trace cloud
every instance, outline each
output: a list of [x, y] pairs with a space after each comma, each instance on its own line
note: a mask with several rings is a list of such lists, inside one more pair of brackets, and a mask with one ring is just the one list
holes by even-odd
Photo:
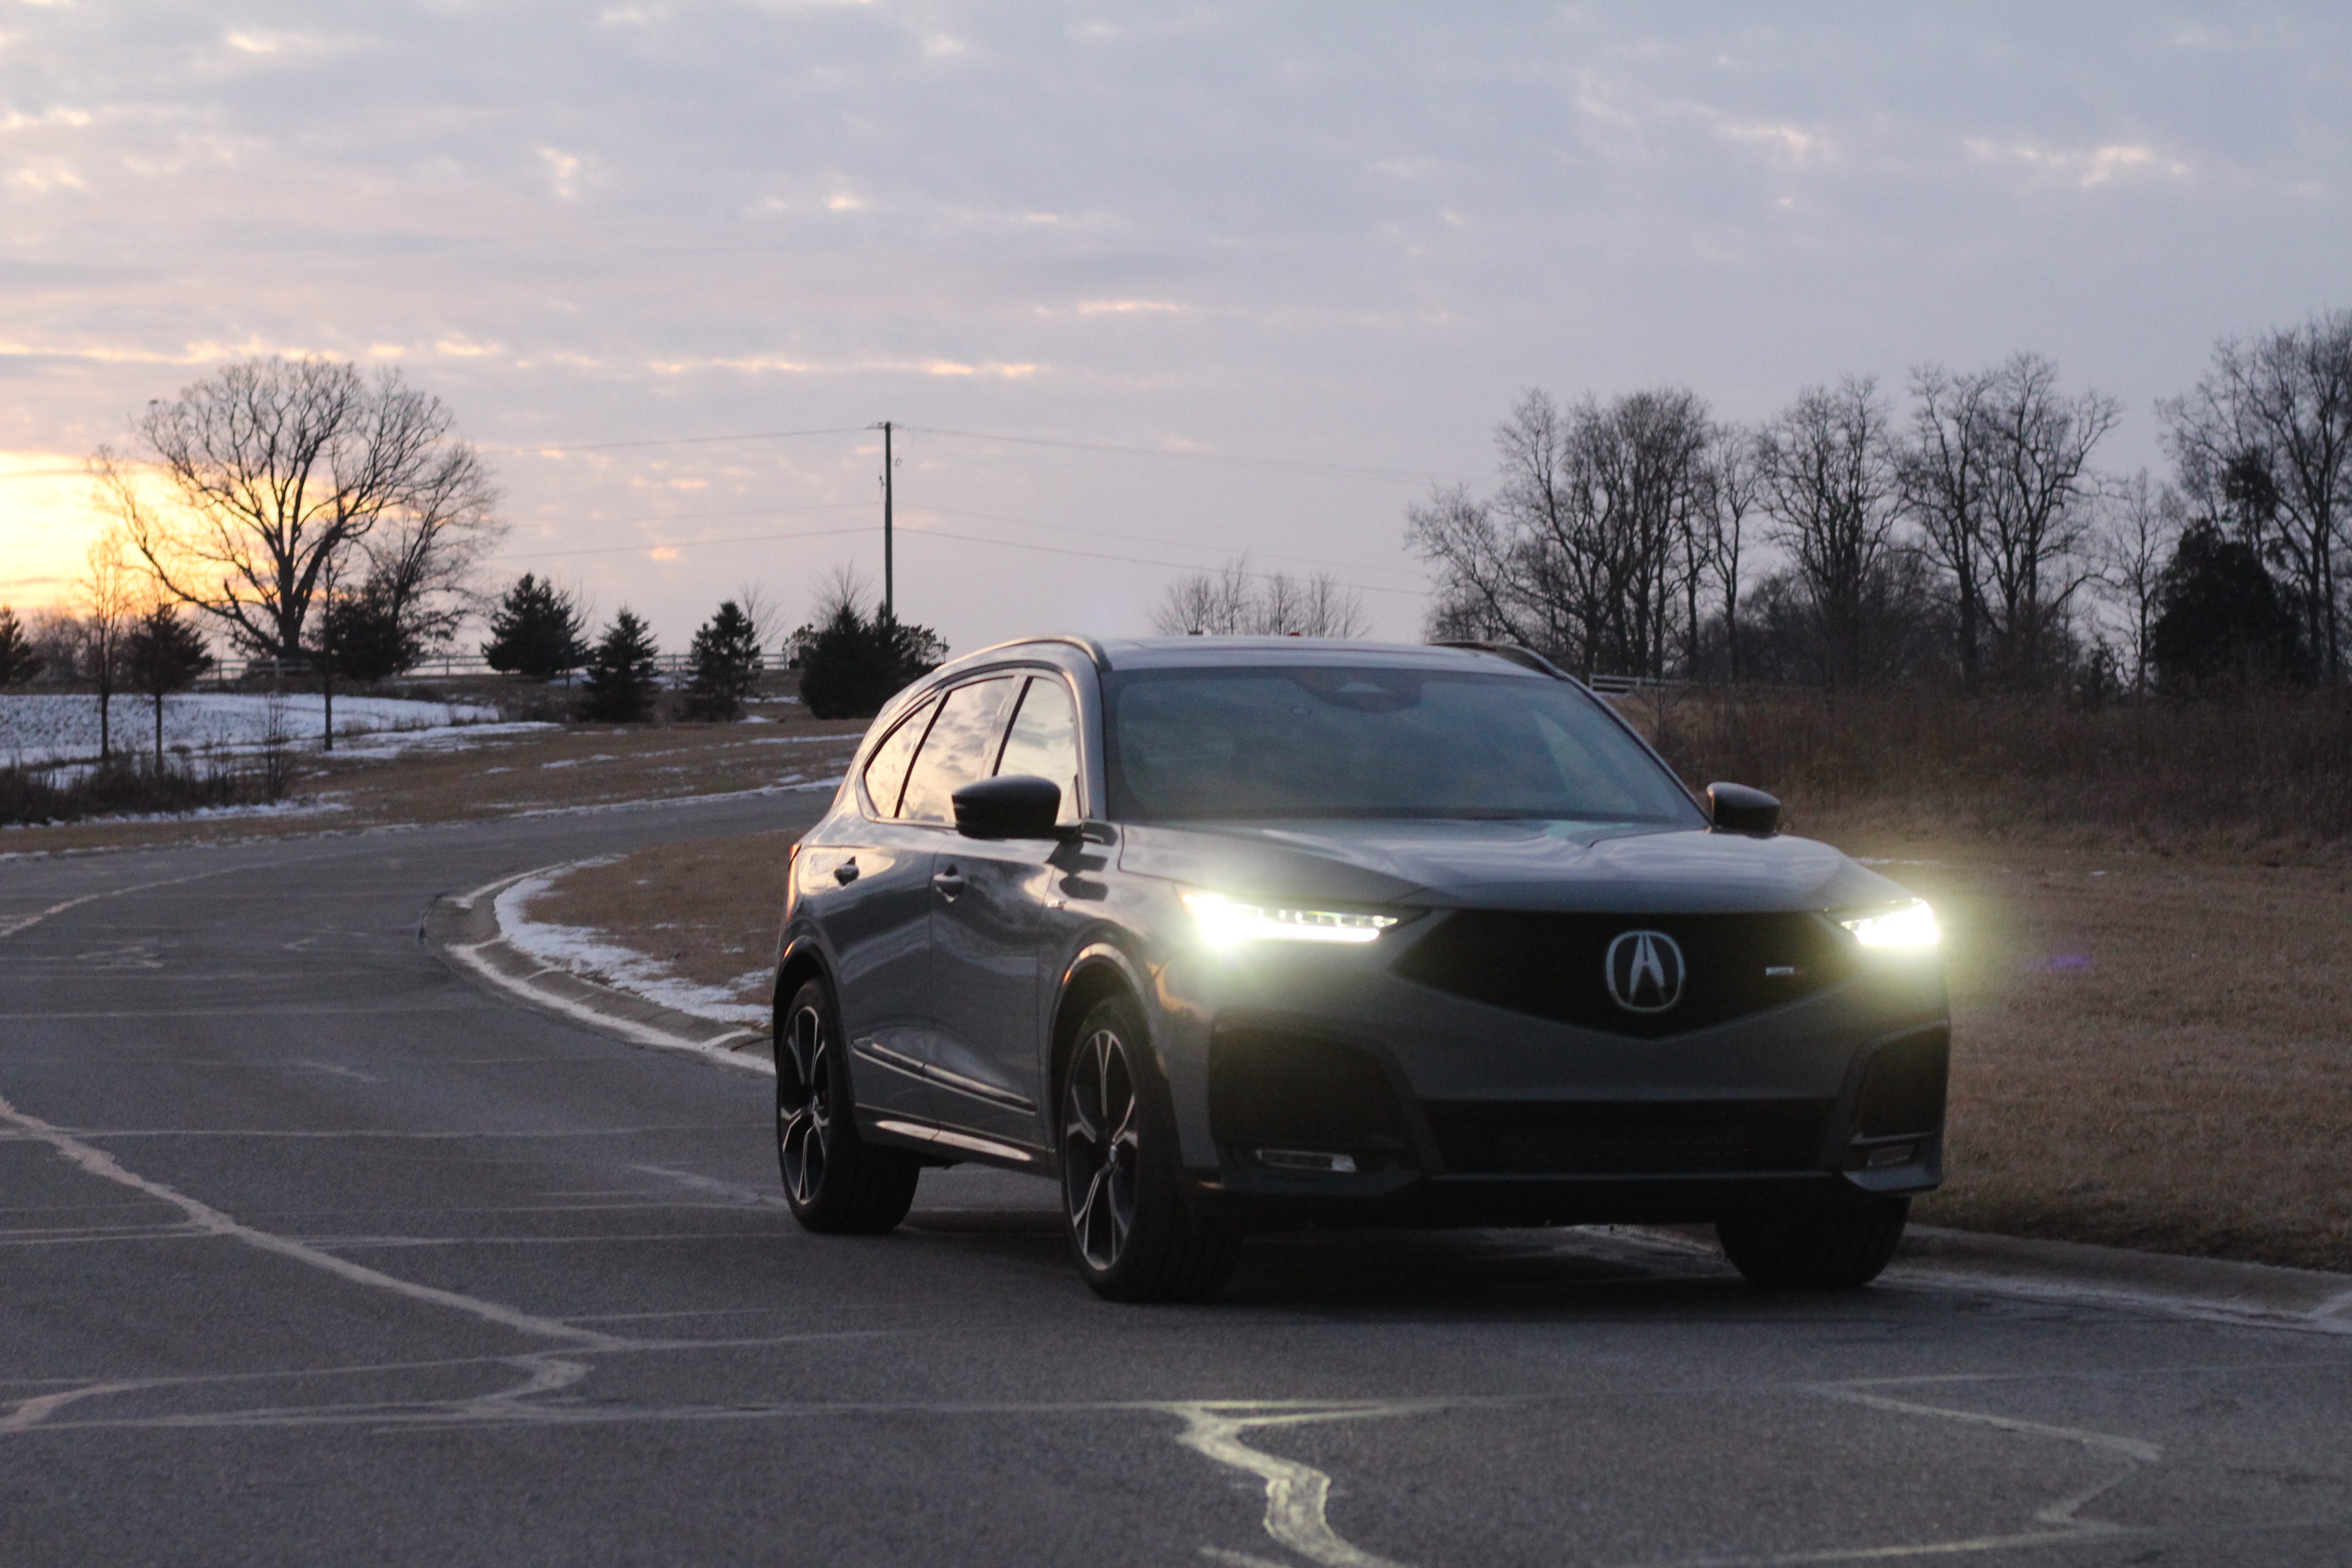
[[2083, 151], [2053, 150], [2024, 142], [2001, 143], [1973, 137], [1963, 143], [1971, 156], [1981, 162], [2014, 164], [2051, 174], [2086, 188], [2139, 177], [2185, 178], [2193, 172], [2187, 161], [2161, 156], [2156, 150], [2144, 144], [2115, 143]]

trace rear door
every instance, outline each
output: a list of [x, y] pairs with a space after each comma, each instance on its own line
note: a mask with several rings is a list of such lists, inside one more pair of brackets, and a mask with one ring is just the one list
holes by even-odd
[[[932, 915], [933, 1104], [943, 1123], [1032, 1147], [1045, 1147], [1045, 1045], [1054, 956], [1081, 917], [1070, 915], [1061, 885], [1074, 847], [1048, 839], [991, 841], [959, 837], [943, 845], [935, 861]], [[1063, 822], [1079, 821], [1083, 807], [1076, 703], [1064, 677], [1040, 671], [1023, 680], [990, 774], [1043, 776], [1061, 786]]]

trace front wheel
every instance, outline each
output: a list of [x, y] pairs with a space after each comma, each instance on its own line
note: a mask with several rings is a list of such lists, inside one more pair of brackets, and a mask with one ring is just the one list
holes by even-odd
[[864, 1143], [857, 1135], [849, 1072], [828, 985], [814, 978], [801, 985], [786, 1011], [775, 1040], [777, 1134], [780, 1166], [789, 1206], [799, 1223], [811, 1231], [839, 1234], [887, 1232], [896, 1227], [911, 1206], [921, 1168], [912, 1154]]
[[1163, 1081], [1146, 1050], [1142, 1020], [1127, 999], [1113, 997], [1087, 1014], [1066, 1073], [1061, 1100], [1059, 1147], [1069, 1237], [1076, 1260], [1089, 1287], [1107, 1300], [1133, 1302], [1203, 1300], [1216, 1294], [1238, 1261], [1240, 1230], [1188, 1203], [1181, 1185], [1173, 1115]]
[[1832, 1208], [1781, 1207], [1723, 1219], [1716, 1226], [1726, 1256], [1752, 1284], [1773, 1289], [1856, 1289], [1874, 1279], [1893, 1258], [1907, 1220], [1908, 1200], [1899, 1198]]

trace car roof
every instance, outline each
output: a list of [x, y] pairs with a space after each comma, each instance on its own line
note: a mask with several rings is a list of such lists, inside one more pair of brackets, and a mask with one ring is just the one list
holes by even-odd
[[1023, 656], [1086, 654], [1100, 670], [1263, 667], [1268, 665], [1370, 666], [1523, 675], [1535, 679], [1548, 676], [1526, 662], [1528, 656], [1494, 649], [1294, 637], [1186, 637], [1097, 640], [1076, 637], [1058, 636], [1019, 639], [988, 647], [952, 661], [941, 673]]

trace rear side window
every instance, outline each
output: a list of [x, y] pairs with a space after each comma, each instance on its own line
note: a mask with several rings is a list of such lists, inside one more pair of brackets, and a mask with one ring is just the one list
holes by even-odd
[[987, 774], [991, 749], [996, 739], [1005, 706], [1019, 684], [1013, 677], [1001, 677], [958, 687], [948, 692], [910, 769], [898, 815], [903, 820], [945, 824], [953, 821], [952, 792]]
[[1058, 679], [1048, 677], [1030, 678], [1009, 731], [995, 773], [996, 776], [1026, 775], [1044, 777], [1055, 783], [1062, 791], [1058, 821], [1067, 823], [1078, 820], [1080, 756], [1076, 708], [1066, 687]]
[[866, 795], [875, 815], [885, 819], [896, 815], [907, 772], [936, 704], [927, 701], [900, 722], [873, 752], [862, 775]]

